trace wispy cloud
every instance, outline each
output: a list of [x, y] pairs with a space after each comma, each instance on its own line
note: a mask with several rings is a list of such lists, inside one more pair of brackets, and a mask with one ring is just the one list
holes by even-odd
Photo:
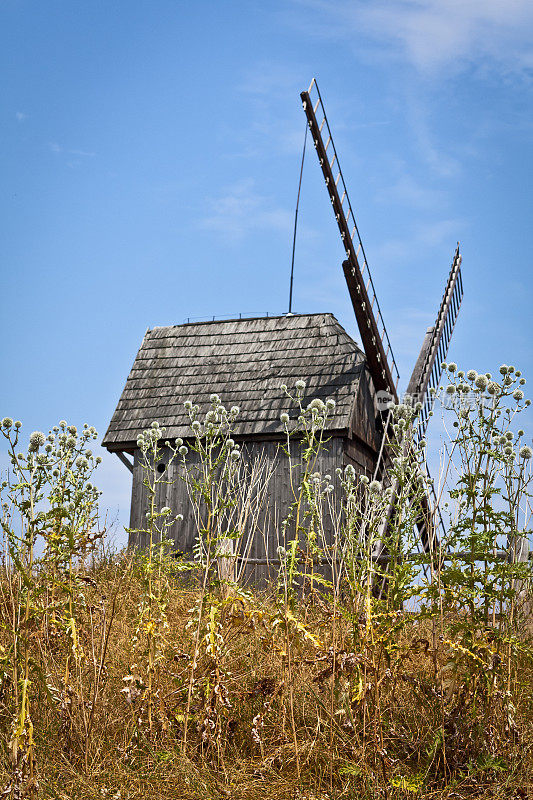
[[63, 153], [67, 155], [71, 155], [79, 157], [87, 157], [91, 158], [96, 156], [95, 152], [78, 149], [71, 149], [63, 147], [59, 143], [55, 142], [49, 142], [48, 146], [52, 152], [59, 154], [59, 153]]
[[213, 231], [230, 241], [238, 241], [251, 232], [268, 230], [282, 233], [286, 235], [290, 233], [293, 222], [292, 212], [275, 206], [270, 198], [260, 194], [256, 191], [252, 180], [246, 179], [231, 185], [224, 194], [208, 201], [209, 207], [208, 215], [201, 224], [203, 228]]
[[525, 73], [533, 69], [533, 5], [530, 0], [376, 0], [370, 3], [357, 0], [295, 0], [298, 4], [320, 14], [325, 35], [329, 38], [333, 35], [353, 36], [355, 41], [361, 41], [361, 32], [382, 44], [386, 42], [390, 47], [390, 55], [402, 57], [424, 74], [445, 70], [455, 73], [469, 66], [490, 67], [496, 64], [500, 70]]
[[15, 115], [16, 120], [20, 123], [24, 122], [28, 117], [29, 115], [23, 112], [19, 111], [17, 111]]

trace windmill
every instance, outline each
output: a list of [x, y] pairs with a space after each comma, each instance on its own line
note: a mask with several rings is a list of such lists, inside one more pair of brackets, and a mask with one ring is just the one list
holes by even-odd
[[[397, 404], [399, 374], [377, 297], [364, 248], [351, 205], [332, 134], [316, 79], [313, 79], [308, 89], [300, 95], [346, 255], [342, 265], [373, 384], [383, 409], [391, 401]], [[409, 398], [423, 404], [412, 435], [417, 444], [424, 436], [434, 401], [434, 391], [440, 382], [443, 361], [446, 357], [463, 295], [460, 252], [457, 244], [443, 296], [434, 325], [427, 331], [407, 388]], [[432, 551], [438, 539], [437, 528], [444, 528], [434, 492], [432, 496], [424, 498], [421, 518], [417, 523], [424, 550]], [[387, 423], [384, 419], [382, 444], [375, 470], [375, 476], [386, 477], [388, 454], [385, 442]], [[384, 526], [388, 525], [394, 510], [394, 497], [397, 487], [393, 486], [393, 495]]]

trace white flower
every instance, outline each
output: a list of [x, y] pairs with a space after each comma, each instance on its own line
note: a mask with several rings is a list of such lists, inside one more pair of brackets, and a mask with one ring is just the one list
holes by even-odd
[[449, 384], [446, 388], [446, 393], [452, 395], [456, 392], [456, 388], [455, 385], [451, 384]]
[[524, 446], [520, 449], [519, 453], [520, 457], [525, 460], [530, 459], [532, 458], [533, 454], [533, 450], [528, 446]]
[[241, 456], [241, 454], [239, 450], [235, 449], [231, 451], [230, 455], [231, 459], [236, 460], [238, 460]]
[[287, 385], [285, 384], [281, 384], [280, 388], [282, 392], [287, 392]]
[[159, 423], [157, 421], [153, 421], [151, 424], [151, 428], [154, 429], [160, 428], [159, 427]]
[[354, 467], [350, 464], [345, 467], [345, 478], [352, 481], [355, 479], [355, 475], [356, 475]]
[[368, 485], [369, 483], [369, 478], [365, 475], [361, 475], [360, 478], [361, 483], [365, 485]]
[[301, 393], [302, 392], [306, 389], [306, 384], [303, 380], [299, 379], [301, 380], [296, 381], [295, 387], [297, 391]]
[[456, 364], [453, 362], [448, 365], [448, 371], [453, 373], [454, 372], [457, 370], [457, 364]]
[[199, 432], [201, 428], [201, 425], [199, 421], [195, 420], [196, 421], [193, 421], [191, 425], [192, 429], [196, 432]]
[[280, 420], [283, 425], [287, 425], [289, 422], [289, 415], [285, 412], [280, 415]]
[[471, 381], [475, 381], [477, 377], [477, 373], [476, 370], [472, 369], [469, 369], [466, 375], [469, 380]]
[[475, 381], [475, 384], [479, 389], [484, 390], [487, 388], [488, 384], [488, 380], [486, 376], [484, 375], [478, 375], [478, 376]]
[[335, 399], [329, 398], [326, 401], [326, 407], [328, 411], [331, 411], [335, 409], [336, 405]]
[[10, 417], [6, 417], [2, 419], [2, 423], [1, 423], [3, 428], [9, 429], [13, 426], [13, 421]]
[[506, 375], [509, 370], [509, 368], [507, 365], [503, 364], [502, 364], [499, 369], [499, 370], [502, 375]]
[[77, 465], [79, 469], [85, 469], [89, 466], [87, 459], [82, 456], [79, 456], [76, 460], [76, 465]]
[[368, 488], [371, 493], [376, 494], [381, 491], [382, 487], [381, 483], [376, 480], [374, 480], [369, 483]]
[[168, 515], [171, 513], [171, 509], [169, 507], [165, 506], [160, 510], [161, 515]]
[[46, 440], [46, 437], [44, 433], [40, 431], [35, 431], [30, 435], [29, 442], [29, 451], [32, 452], [38, 450], [39, 447], [45, 444]]
[[188, 449], [186, 446], [182, 445], [181, 444], [178, 451], [180, 455], [184, 456], [188, 453]]
[[499, 387], [496, 383], [491, 381], [488, 386], [487, 388], [487, 392], [492, 395], [495, 395], [497, 392]]
[[308, 410], [312, 410], [311, 411], [315, 410], [318, 412], [322, 412], [325, 408], [324, 404], [322, 400], [318, 398], [314, 398], [308, 406]]
[[190, 400], [186, 400], [184, 403], [185, 410], [187, 411], [191, 411], [193, 407], [193, 405], [191, 401]]
[[220, 403], [220, 398], [216, 393], [212, 393], [210, 396], [210, 402], [216, 405]]
[[516, 389], [513, 393], [513, 398], [517, 401], [519, 401], [523, 399], [524, 395], [523, 391], [519, 389]]
[[240, 408], [237, 406], [232, 406], [230, 410], [230, 415], [234, 417], [238, 416], [240, 412]]

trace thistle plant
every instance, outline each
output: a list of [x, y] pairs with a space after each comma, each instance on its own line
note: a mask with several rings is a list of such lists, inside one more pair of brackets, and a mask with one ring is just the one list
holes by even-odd
[[[11, 660], [14, 719], [11, 740], [14, 793], [25, 783], [28, 795], [37, 792], [32, 714], [32, 698], [37, 686], [42, 685], [43, 674], [31, 654], [33, 635], [43, 621], [59, 632], [66, 647], [59, 688], [56, 693], [60, 707], [66, 709], [72, 705], [73, 695], [85, 713], [80, 680], [84, 655], [79, 636], [79, 616], [84, 605], [83, 582], [78, 571], [89, 552], [93, 550], [103, 534], [97, 527], [97, 504], [99, 493], [90, 481], [93, 471], [101, 459], [92, 455], [87, 444], [97, 436], [95, 429], [86, 425], [79, 435], [76, 428], [63, 421], [46, 435], [39, 431], [31, 433], [26, 453], [19, 451], [21, 424], [5, 417], [1, 424], [1, 431], [7, 442], [11, 468], [9, 479], [2, 484], [3, 519], [2, 525], [7, 553], [6, 571], [10, 587], [12, 616], [9, 622], [11, 633]], [[65, 721], [68, 736], [72, 733], [73, 715], [69, 712]], [[43, 551], [39, 564], [36, 558], [36, 545], [40, 541]]]

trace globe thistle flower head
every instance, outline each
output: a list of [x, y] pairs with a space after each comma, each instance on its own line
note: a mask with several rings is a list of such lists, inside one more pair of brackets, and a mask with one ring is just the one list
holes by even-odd
[[326, 408], [328, 411], [332, 411], [336, 408], [336, 403], [334, 399], [329, 397], [326, 401]]
[[455, 394], [456, 390], [456, 388], [454, 384], [449, 384], [446, 388], [446, 393], [450, 395], [451, 395]]
[[201, 429], [201, 425], [199, 421], [198, 420], [194, 420], [191, 425], [192, 429], [196, 432], [199, 432]]
[[8, 417], [4, 417], [1, 424], [4, 429], [8, 430], [13, 426], [13, 421], [12, 419]]
[[503, 383], [505, 384], [503, 385], [510, 386], [513, 382], [513, 380], [510, 374], [507, 374], [504, 379]]
[[513, 398], [517, 401], [519, 401], [523, 399], [524, 395], [523, 391], [519, 389], [516, 389], [513, 393]]
[[283, 392], [287, 392], [288, 388], [286, 384], [283, 383], [282, 385], [281, 383], [280, 390]]
[[184, 403], [185, 410], [187, 411], [191, 411], [193, 407], [193, 405], [191, 401], [190, 400], [186, 400]]
[[178, 451], [181, 456], [185, 456], [188, 452], [188, 448], [184, 445], [181, 445], [178, 450]]
[[451, 362], [448, 366], [448, 371], [452, 373], [456, 372], [457, 368], [457, 364], [456, 364], [453, 362]]
[[237, 449], [235, 449], [231, 451], [230, 455], [231, 459], [235, 461], [241, 458], [241, 454], [239, 450]]
[[81, 456], [79, 456], [76, 460], [76, 465], [80, 470], [84, 470], [85, 469], [89, 466], [89, 462], [88, 461], [85, 457]]
[[422, 410], [423, 406], [422, 402], [418, 401], [415, 405], [415, 412], [419, 412]]
[[488, 384], [487, 388], [487, 392], [491, 395], [496, 395], [499, 389], [498, 384], [492, 381]]
[[360, 480], [363, 485], [368, 485], [370, 481], [369, 482], [369, 478], [365, 475], [364, 474], [360, 476]]
[[522, 459], [527, 460], [531, 459], [533, 455], [533, 451], [531, 447], [527, 446], [524, 446], [520, 449], [519, 454]]
[[519, 438], [523, 436], [524, 434], [524, 430], [520, 429], [519, 429], [517, 434]]
[[507, 455], [511, 455], [513, 454], [513, 450], [512, 446], [508, 445], [504, 448], [504, 453]]
[[444, 370], [448, 369], [447, 368], [447, 364], [446, 362], [442, 362], [441, 367]]
[[484, 375], [478, 375], [478, 376], [475, 381], [475, 385], [481, 390], [484, 391], [487, 387], [489, 382], [486, 376]]
[[287, 425], [289, 422], [289, 415], [285, 412], [280, 415], [280, 420], [283, 425]]
[[[522, 378], [521, 378], [519, 382], [519, 384], [523, 386], [526, 382], [526, 379]], [[17, 424], [18, 423], [15, 423], [15, 428]]]
[[509, 369], [509, 368], [506, 364], [502, 364], [499, 369], [500, 374], [505, 375], [508, 373]]
[[161, 515], [168, 516], [170, 513], [171, 515], [171, 509], [167, 506], [165, 506], [161, 508], [160, 513]]
[[221, 401], [220, 402], [220, 398], [217, 393], [212, 393], [209, 398], [211, 403], [215, 405], [219, 405]]
[[213, 422], [213, 423], [218, 421], [218, 415], [216, 411], [212, 409], [206, 413], [205, 419], [207, 423]]
[[531, 403], [531, 401], [530, 399], [526, 399], [524, 402], [525, 407], [529, 407]]
[[459, 370], [457, 373], [457, 377], [461, 379], [465, 377], [465, 374], [463, 370]]
[[477, 371], [473, 369], [469, 369], [466, 374], [467, 378], [471, 381], [475, 381], [477, 377]]
[[45, 451], [48, 453], [49, 453], [53, 450], [53, 446], [51, 443], [47, 443], [45, 447]]
[[102, 462], [102, 458], [99, 456], [97, 456], [95, 460], [95, 464], [98, 465]]
[[303, 393], [306, 387], [306, 382], [300, 379], [296, 381], [295, 387], [298, 393]]
[[60, 473], [59, 469], [55, 468], [52, 471], [52, 476], [56, 478], [59, 477]]
[[510, 373], [514, 373], [515, 371], [515, 367], [512, 365], [511, 364], [508, 368], [508, 372]]
[[349, 464], [345, 467], [344, 476], [345, 474], [345, 479], [351, 481], [355, 480], [356, 475], [354, 467], [350, 464]]
[[230, 415], [234, 418], [238, 416], [240, 412], [240, 408], [237, 406], [235, 405], [231, 407], [230, 411]]
[[235, 443], [233, 439], [232, 438], [228, 438], [226, 442], [226, 445], [230, 450], [234, 448], [235, 447]]
[[369, 483], [368, 488], [369, 490], [372, 494], [376, 494], [380, 492], [382, 488], [382, 486], [380, 482], [376, 480], [374, 480]]
[[317, 413], [322, 413], [325, 407], [324, 404], [322, 400], [318, 398], [314, 398], [308, 406], [308, 410], [313, 411]]
[[29, 438], [29, 452], [34, 452], [38, 450], [40, 446], [44, 445], [46, 441], [46, 437], [44, 433], [40, 431], [34, 431]]

